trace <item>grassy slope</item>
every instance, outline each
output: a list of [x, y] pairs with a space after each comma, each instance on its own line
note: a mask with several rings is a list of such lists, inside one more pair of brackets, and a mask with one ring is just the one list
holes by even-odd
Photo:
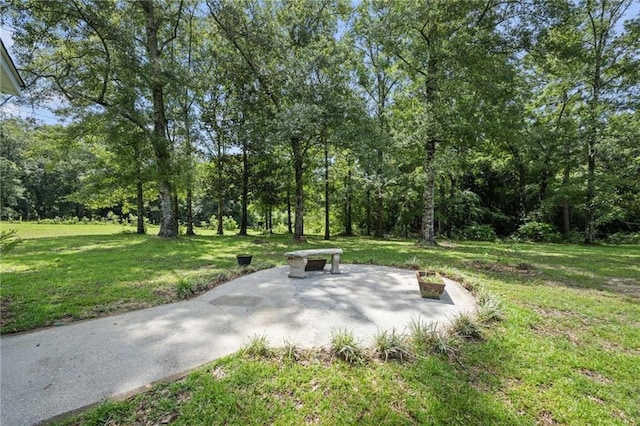
[[[170, 420], [178, 424], [269, 423], [462, 424], [637, 424], [640, 414], [637, 402], [640, 379], [640, 246], [600, 246], [592, 247], [540, 244], [457, 243], [444, 247], [421, 250], [408, 241], [355, 239], [328, 242], [312, 239], [308, 246], [337, 245], [345, 249], [344, 262], [415, 263], [435, 268], [483, 286], [504, 301], [508, 319], [489, 330], [483, 343], [465, 343], [457, 363], [433, 355], [409, 364], [377, 363], [356, 367], [310, 355], [295, 363], [278, 358], [248, 359], [239, 354], [219, 361], [175, 383], [165, 384], [125, 402], [101, 405], [73, 423], [101, 424], [108, 419], [116, 423]], [[252, 251], [257, 260], [283, 264], [282, 253], [295, 247], [286, 236], [263, 237], [268, 243], [254, 243], [254, 238], [204, 236], [167, 242], [154, 237], [117, 234], [113, 235], [52, 237], [26, 240], [2, 259], [2, 301], [10, 316], [4, 332], [40, 326], [70, 317], [78, 318], [129, 307], [169, 301], [175, 284], [182, 279], [208, 279], [235, 264], [234, 254]], [[88, 225], [76, 225], [80, 233]]]

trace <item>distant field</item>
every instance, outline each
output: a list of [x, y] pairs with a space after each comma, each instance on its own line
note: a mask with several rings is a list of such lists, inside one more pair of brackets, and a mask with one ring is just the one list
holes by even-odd
[[[92, 223], [86, 224], [41, 224], [33, 222], [13, 222], [1, 221], [0, 228], [5, 231], [13, 229], [16, 230], [21, 238], [37, 238], [86, 235], [109, 235], [121, 233], [134, 233], [136, 230], [135, 226], [130, 225], [110, 224], [109, 223], [101, 224]], [[157, 234], [159, 227], [155, 225], [147, 225], [147, 234], [153, 235]], [[214, 235], [216, 230], [210, 230], [198, 228], [197, 233], [201, 235]]]

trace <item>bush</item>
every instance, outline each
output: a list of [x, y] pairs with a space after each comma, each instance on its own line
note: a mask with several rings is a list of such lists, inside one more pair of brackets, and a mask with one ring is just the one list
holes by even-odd
[[607, 237], [606, 242], [612, 244], [640, 244], [640, 233], [635, 233], [617, 232]]
[[455, 233], [455, 237], [459, 239], [475, 241], [495, 241], [497, 237], [496, 233], [491, 225], [472, 225], [464, 228], [460, 230]]
[[519, 227], [518, 234], [521, 239], [533, 242], [556, 242], [560, 241], [561, 237], [559, 233], [553, 225], [541, 222], [532, 221], [524, 224]]

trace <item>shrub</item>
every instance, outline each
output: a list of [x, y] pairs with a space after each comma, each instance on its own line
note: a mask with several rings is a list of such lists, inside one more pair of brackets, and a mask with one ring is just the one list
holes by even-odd
[[226, 231], [235, 231], [239, 228], [238, 224], [234, 218], [229, 216], [224, 216], [223, 219], [223, 229]]
[[476, 241], [495, 241], [497, 237], [496, 233], [491, 225], [470, 225], [457, 232], [455, 236], [460, 239]]
[[386, 331], [379, 332], [375, 337], [375, 347], [379, 357], [385, 361], [392, 359], [402, 360], [410, 356], [407, 343], [406, 338], [403, 334], [397, 333], [394, 328], [390, 333]]
[[611, 244], [640, 244], [640, 233], [634, 233], [619, 232], [612, 234], [607, 237], [606, 241]]
[[364, 351], [359, 343], [353, 335], [352, 332], [345, 329], [334, 330], [331, 333], [331, 350], [334, 356], [351, 364], [361, 364], [364, 360]]
[[519, 227], [518, 234], [521, 239], [534, 242], [557, 242], [562, 238], [553, 225], [541, 222], [532, 221], [524, 224]]

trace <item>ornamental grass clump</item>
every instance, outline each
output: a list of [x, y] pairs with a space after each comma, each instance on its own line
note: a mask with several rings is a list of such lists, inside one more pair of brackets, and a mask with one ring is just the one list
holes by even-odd
[[331, 333], [331, 351], [334, 356], [351, 364], [360, 364], [364, 362], [365, 358], [364, 351], [359, 341], [354, 336], [352, 332], [345, 329], [334, 329]]
[[450, 333], [455, 336], [466, 339], [481, 340], [482, 338], [482, 327], [478, 320], [477, 320], [470, 314], [465, 312], [461, 312], [453, 318], [449, 330]]
[[195, 293], [194, 285], [190, 280], [186, 278], [182, 278], [176, 283], [174, 288], [176, 295], [178, 299], [186, 299]]
[[458, 348], [458, 341], [455, 335], [448, 333], [444, 330], [438, 328], [438, 324], [434, 322], [427, 323], [419, 317], [411, 319], [408, 326], [410, 331], [411, 341], [416, 353], [425, 355], [431, 353], [447, 355], [450, 358], [454, 357]]
[[251, 337], [249, 343], [244, 349], [244, 353], [250, 356], [259, 357], [266, 357], [270, 356], [272, 352], [269, 346], [267, 337], [263, 334], [264, 335], [255, 335]]
[[382, 358], [385, 362], [389, 360], [399, 360], [401, 361], [410, 358], [411, 353], [409, 349], [406, 336], [404, 334], [396, 332], [393, 328], [390, 333], [388, 330], [378, 332], [375, 337], [375, 350], [381, 360]]
[[477, 315], [479, 322], [484, 325], [489, 325], [492, 323], [502, 321], [505, 316], [503, 307], [501, 301], [483, 289], [478, 294], [477, 300], [478, 304]]

